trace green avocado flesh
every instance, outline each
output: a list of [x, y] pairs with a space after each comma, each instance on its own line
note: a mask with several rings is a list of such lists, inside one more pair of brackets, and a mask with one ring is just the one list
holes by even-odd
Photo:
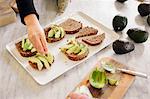
[[[34, 52], [36, 51], [35, 48], [34, 49], [32, 44], [29, 39], [26, 38], [22, 40], [21, 46], [25, 52], [26, 51], [28, 50], [31, 51], [31, 49], [33, 53]], [[32, 50], [33, 48], [34, 50]]]
[[73, 54], [72, 53], [76, 55], [79, 55], [84, 54], [87, 50], [88, 52], [88, 49], [85, 45], [78, 42], [74, 39], [69, 40], [71, 39], [67, 40], [69, 41], [68, 44], [60, 48], [62, 52], [65, 52], [69, 54]]
[[105, 71], [98, 68], [96, 68], [90, 75], [89, 80], [90, 84], [95, 88], [99, 89], [104, 87], [106, 83], [106, 76]]
[[65, 32], [63, 28], [56, 25], [54, 25], [50, 28], [52, 29], [48, 32], [48, 38], [63, 38], [65, 36]]
[[43, 67], [46, 67], [46, 69], [50, 70], [50, 67], [54, 60], [53, 54], [52, 56], [49, 52], [49, 54], [45, 55], [38, 54], [35, 56], [28, 58], [30, 62], [35, 63], [37, 64], [38, 68], [38, 70], [42, 70]]

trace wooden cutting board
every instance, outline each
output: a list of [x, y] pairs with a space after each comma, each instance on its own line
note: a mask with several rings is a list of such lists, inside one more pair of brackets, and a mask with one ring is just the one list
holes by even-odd
[[2, 0], [0, 0], [0, 26], [3, 26], [13, 22], [16, 20], [16, 14], [12, 8], [10, 7], [8, 3]]
[[[118, 85], [116, 86], [111, 86], [109, 85], [102, 89], [101, 92], [102, 90], [101, 94], [102, 93], [98, 99], [122, 99], [125, 94], [130, 86], [131, 86], [135, 79], [135, 76], [130, 75], [123, 73], [118, 73], [118, 74], [120, 77], [121, 78]], [[96, 68], [100, 66], [100, 61], [105, 61], [112, 64], [114, 66], [122, 68], [125, 68], [126, 66], [111, 58], [105, 57], [107, 58], [102, 58], [94, 67], [91, 71], [81, 82], [81, 83], [78, 84], [72, 92], [75, 91], [76, 88], [80, 86], [85, 85], [87, 86], [89, 83], [89, 79], [88, 81], [90, 73]], [[69, 99], [69, 95], [72, 93], [70, 93], [67, 97], [66, 99]]]

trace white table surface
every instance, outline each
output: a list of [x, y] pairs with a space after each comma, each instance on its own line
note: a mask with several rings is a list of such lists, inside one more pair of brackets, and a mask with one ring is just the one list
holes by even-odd
[[[20, 65], [8, 52], [5, 47], [11, 41], [16, 39], [21, 36], [23, 36], [26, 32], [26, 27], [21, 24], [19, 16], [17, 15], [18, 20], [14, 23], [0, 28], [0, 66], [0, 99], [65, 99], [65, 97], [84, 77], [90, 70], [99, 58], [106, 56], [112, 57], [127, 65], [132, 68], [134, 68], [139, 71], [144, 72], [150, 75], [150, 38], [146, 42], [142, 44], [135, 44], [135, 49], [133, 52], [123, 55], [115, 55], [111, 47], [111, 46], [98, 53], [97, 54], [75, 68], [67, 72], [55, 80], [44, 86], [38, 85]], [[115, 0], [71, 0], [71, 2], [63, 15], [59, 16], [56, 15], [56, 4], [55, 0], [35, 0], [35, 5], [38, 12], [39, 12], [41, 25], [44, 26], [52, 21], [64, 16], [64, 15], [72, 13], [76, 11], [81, 11], [89, 15], [106, 26], [112, 29], [112, 20], [114, 16], [118, 14], [125, 15], [128, 19], [128, 24], [122, 34], [120, 33], [121, 39], [127, 39], [126, 31], [130, 28], [138, 27], [146, 30], [150, 32], [150, 27], [146, 23], [145, 18], [140, 17], [137, 11], [137, 7], [139, 3], [135, 0], [129, 0], [123, 5], [119, 3], [115, 2]], [[145, 79], [137, 77], [135, 81], [128, 91], [124, 97], [124, 99], [149, 99], [150, 95], [150, 79]]]

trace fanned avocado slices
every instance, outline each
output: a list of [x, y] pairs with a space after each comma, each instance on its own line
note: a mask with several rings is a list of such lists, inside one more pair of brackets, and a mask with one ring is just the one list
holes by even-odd
[[41, 71], [43, 67], [43, 65], [41, 61], [39, 61], [41, 60], [35, 57], [30, 57], [29, 60], [30, 61], [33, 63], [36, 63], [38, 68], [38, 70], [40, 70]]
[[[54, 62], [54, 58], [53, 55], [50, 54], [50, 53], [46, 55], [42, 55], [38, 53], [34, 56], [29, 58], [29, 62], [34, 63], [36, 63], [37, 67], [38, 70], [42, 70], [44, 67], [49, 70], [50, 70], [50, 67], [53, 62]], [[31, 65], [33, 65], [34, 64], [30, 64], [32, 67], [36, 67]]]
[[48, 33], [48, 38], [63, 38], [65, 36], [65, 32], [63, 28], [59, 26], [55, 25], [53, 25], [52, 27], [51, 25], [51, 29]]
[[21, 46], [23, 49], [23, 51], [27, 51], [27, 50], [31, 51], [31, 49], [33, 53], [34, 52], [36, 51], [35, 47], [33, 51], [32, 48], [33, 50], [33, 45], [30, 41], [29, 39], [25, 38], [26, 39], [22, 39]]
[[104, 70], [102, 69], [96, 68], [90, 75], [89, 80], [90, 84], [95, 88], [99, 89], [104, 87], [106, 83], [106, 75]]

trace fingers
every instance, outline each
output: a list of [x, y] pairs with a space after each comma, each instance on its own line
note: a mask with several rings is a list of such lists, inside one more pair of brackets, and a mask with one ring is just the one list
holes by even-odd
[[48, 53], [48, 49], [46, 40], [45, 35], [41, 35], [40, 38], [41, 43], [44, 51], [46, 55]]
[[42, 54], [45, 54], [45, 52], [39, 37], [35, 35], [31, 37], [28, 37], [32, 40], [31, 41], [38, 52]]

